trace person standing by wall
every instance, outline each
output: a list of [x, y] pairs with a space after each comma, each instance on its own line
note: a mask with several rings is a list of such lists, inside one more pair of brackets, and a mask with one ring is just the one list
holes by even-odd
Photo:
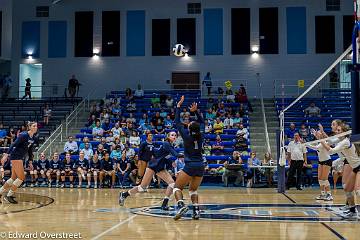
[[202, 83], [204, 85], [207, 87], [207, 93], [209, 97], [211, 94], [212, 83], [211, 79], [210, 72], [206, 72], [208, 73], [206, 74]]
[[28, 78], [24, 80], [26, 81], [25, 89], [25, 95], [21, 98], [24, 99], [28, 96], [30, 100], [31, 98], [31, 80], [32, 79]]

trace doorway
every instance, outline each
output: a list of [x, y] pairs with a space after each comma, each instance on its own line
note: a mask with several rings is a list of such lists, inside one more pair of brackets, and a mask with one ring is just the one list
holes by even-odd
[[41, 63], [38, 63], [34, 64], [20, 64], [19, 77], [19, 92], [18, 97], [21, 98], [25, 95], [26, 78], [31, 80], [30, 85], [31, 83], [31, 97], [34, 98], [42, 98], [42, 65]]
[[172, 82], [171, 82], [173, 90], [174, 89], [190, 89], [199, 90], [200, 88], [200, 73], [198, 72], [173, 72], [172, 75]]

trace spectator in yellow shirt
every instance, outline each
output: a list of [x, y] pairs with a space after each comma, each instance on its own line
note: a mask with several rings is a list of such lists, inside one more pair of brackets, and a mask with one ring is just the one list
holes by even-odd
[[217, 118], [215, 124], [214, 122], [213, 130], [214, 128], [214, 133], [217, 134], [221, 134], [223, 133], [224, 125], [222, 121], [221, 122], [220, 118]]

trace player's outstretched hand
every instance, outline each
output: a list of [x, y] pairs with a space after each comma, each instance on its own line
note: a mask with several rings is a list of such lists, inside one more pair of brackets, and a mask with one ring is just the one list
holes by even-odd
[[177, 107], [180, 108], [182, 104], [183, 103], [185, 98], [184, 95], [182, 95], [178, 103], [177, 102]]
[[196, 112], [197, 110], [197, 103], [193, 102], [189, 108], [191, 112]]

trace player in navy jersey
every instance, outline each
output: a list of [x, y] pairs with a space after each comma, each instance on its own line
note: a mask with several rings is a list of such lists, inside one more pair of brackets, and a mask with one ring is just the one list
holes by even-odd
[[59, 187], [59, 182], [60, 180], [62, 163], [59, 158], [59, 154], [56, 152], [55, 152], [51, 161], [50, 162], [49, 167], [49, 171], [48, 169], [47, 175], [49, 183], [49, 187], [51, 187], [52, 178], [55, 176], [56, 176], [56, 187]]
[[114, 163], [112, 159], [110, 158], [110, 154], [107, 152], [106, 151], [103, 159], [101, 162], [101, 168], [99, 180], [100, 180], [100, 185], [98, 186], [102, 187], [103, 181], [103, 180], [106, 176], [110, 176], [112, 181], [111, 182], [111, 188], [114, 188], [115, 186], [116, 175], [115, 172]]
[[142, 179], [146, 168], [153, 155], [153, 151], [154, 147], [152, 140], [153, 140], [153, 136], [151, 132], [148, 132], [146, 136], [146, 140], [140, 144], [139, 149], [139, 153], [138, 172], [138, 177], [136, 183], [138, 184], [140, 183]]
[[33, 147], [36, 140], [35, 135], [38, 131], [37, 122], [30, 122], [27, 124], [28, 132], [21, 132], [16, 140], [9, 148], [6, 154], [4, 154], [1, 161], [2, 165], [8, 160], [9, 154], [12, 167], [11, 177], [6, 181], [5, 185], [0, 188], [0, 197], [5, 191], [10, 190], [5, 197], [4, 195], [4, 200], [10, 203], [16, 204], [18, 203], [15, 199], [14, 194], [18, 188], [22, 183], [25, 179], [24, 170], [24, 162], [27, 157], [31, 160], [33, 160]]
[[45, 153], [41, 153], [40, 155], [40, 159], [37, 162], [37, 172], [40, 174], [43, 181], [42, 185], [46, 184], [46, 179], [47, 173], [50, 167], [50, 164], [48, 160], [45, 155]]
[[150, 162], [149, 162], [147, 167], [143, 178], [141, 183], [137, 186], [126, 192], [121, 192], [119, 198], [119, 203], [121, 206], [124, 205], [125, 199], [131, 195], [133, 195], [139, 192], [143, 192], [150, 184], [152, 179], [155, 174], [163, 180], [168, 184], [168, 186], [165, 193], [165, 197], [162, 204], [162, 209], [167, 211], [169, 198], [171, 196], [174, 185], [174, 181], [170, 174], [165, 167], [172, 155], [173, 156], [178, 157], [179, 155], [175, 150], [172, 145], [177, 138], [177, 134], [174, 132], [170, 132], [167, 136], [167, 140], [163, 142], [159, 149], [154, 149], [154, 156]]
[[120, 159], [116, 160], [116, 174], [119, 180], [120, 186], [123, 187], [125, 183], [125, 182], [128, 178], [130, 172], [131, 166], [129, 159], [126, 156], [126, 151], [124, 150]]
[[178, 220], [188, 211], [188, 207], [184, 204], [182, 191], [185, 186], [189, 184], [189, 193], [193, 206], [193, 213], [192, 217], [197, 220], [200, 216], [200, 212], [198, 204], [198, 195], [197, 190], [201, 183], [203, 177], [205, 166], [202, 154], [203, 137], [200, 128], [200, 123], [203, 123], [203, 119], [198, 111], [196, 102], [190, 106], [190, 111], [196, 114], [197, 121], [193, 121], [188, 124], [186, 129], [180, 121], [180, 109], [185, 97], [183, 95], [177, 105], [175, 119], [176, 127], [183, 139], [184, 143], [185, 166], [178, 174], [173, 191], [176, 201], [177, 199], [178, 211], [173, 219]]
[[89, 163], [88, 160], [85, 159], [85, 155], [83, 150], [82, 149], [79, 153], [79, 159], [73, 164], [75, 164], [74, 169], [76, 169], [79, 183], [78, 188], [81, 188], [83, 178], [85, 181], [85, 176], [87, 176], [88, 183], [87, 188], [89, 188], [90, 187], [91, 175], [89, 175], [88, 176], [87, 171], [89, 167]]
[[90, 162], [90, 166], [89, 169], [88, 174], [92, 175], [94, 180], [94, 188], [96, 189], [97, 187], [97, 183], [99, 174], [101, 170], [101, 162], [99, 161], [99, 157], [96, 153], [92, 158]]
[[66, 152], [65, 158], [62, 165], [61, 170], [61, 179], [62, 183], [61, 187], [63, 188], [65, 185], [66, 176], [67, 177], [69, 177], [70, 184], [70, 188], [74, 187], [73, 186], [74, 174], [74, 162], [71, 158], [71, 154], [68, 152], [67, 154]]

